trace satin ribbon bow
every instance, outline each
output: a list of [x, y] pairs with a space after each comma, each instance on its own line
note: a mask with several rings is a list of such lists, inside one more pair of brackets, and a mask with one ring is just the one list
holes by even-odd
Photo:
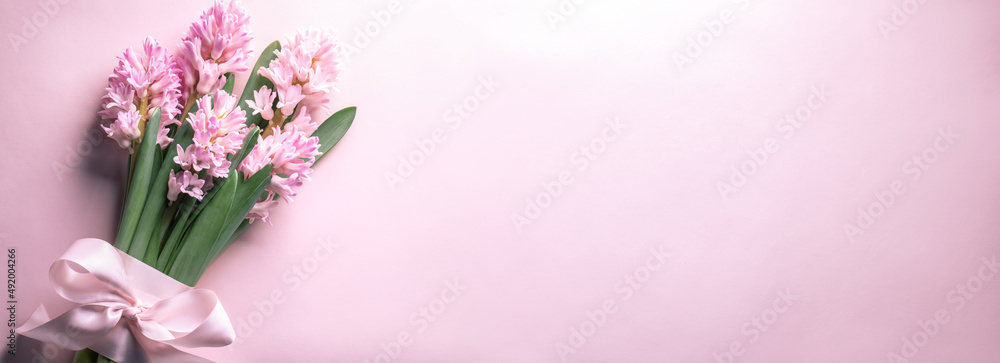
[[230, 344], [235, 340], [235, 333], [227, 315], [215, 293], [210, 290], [191, 288], [113, 247], [110, 243], [97, 239], [82, 239], [73, 243], [60, 259], [54, 262], [49, 271], [52, 285], [60, 296], [79, 305], [54, 318], [50, 317], [44, 305], [40, 306], [26, 323], [18, 330], [22, 335], [72, 350], [88, 348], [119, 362], [211, 362], [203, 358], [181, 351], [176, 347], [218, 347]]

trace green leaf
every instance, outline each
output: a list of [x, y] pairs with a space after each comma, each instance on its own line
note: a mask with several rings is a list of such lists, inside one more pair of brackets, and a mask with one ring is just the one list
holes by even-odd
[[243, 201], [244, 205], [230, 210], [230, 214], [227, 216], [229, 224], [224, 234], [220, 236], [216, 243], [215, 247], [210, 253], [211, 258], [210, 261], [215, 259], [233, 240], [232, 236], [238, 232], [243, 233], [241, 227], [247, 220], [247, 215], [252, 208], [260, 198], [271, 179], [270, 171], [272, 170], [273, 165], [269, 165], [249, 178], [238, 187], [237, 192], [237, 201]]
[[190, 225], [191, 215], [194, 210], [196, 199], [186, 196], [179, 196], [179, 200], [183, 200], [179, 208], [178, 214], [168, 234], [162, 250], [158, 258], [156, 268], [161, 271], [168, 271], [180, 250], [180, 244], [187, 232]]
[[206, 261], [207, 252], [213, 248], [214, 243], [224, 228], [228, 212], [234, 202], [237, 182], [217, 186], [219, 190], [216, 198], [212, 200], [207, 208], [210, 212], [192, 222], [191, 229], [186, 233], [186, 237], [179, 244], [180, 248], [167, 274], [185, 284], [193, 286], [210, 261]]
[[74, 357], [73, 363], [95, 363], [98, 357], [97, 353], [89, 349], [82, 349], [84, 350], [77, 351]]
[[353, 123], [356, 113], [356, 107], [352, 106], [343, 109], [335, 113], [322, 123], [316, 131], [311, 135], [319, 138], [320, 145], [319, 150], [322, 154], [316, 158], [316, 163], [323, 157], [341, 140]]
[[174, 161], [174, 156], [177, 156], [177, 145], [181, 143], [190, 144], [191, 127], [180, 127], [174, 141], [166, 150], [166, 154], [156, 174], [156, 178], [151, 187], [136, 230], [135, 235], [132, 239], [131, 249], [138, 255], [140, 248], [144, 248], [145, 257], [141, 260], [151, 266], [156, 263], [157, 255], [161, 248], [159, 235], [152, 232], [158, 229], [163, 222], [164, 207], [167, 203], [167, 187], [171, 171], [178, 165]]
[[[253, 125], [244, 140], [244, 143], [239, 152], [227, 158], [231, 163], [229, 174], [230, 176], [235, 175], [237, 167], [257, 143], [260, 130], [256, 125]], [[191, 216], [192, 219], [196, 218], [203, 211], [205, 206], [213, 199], [220, 188], [223, 184], [228, 182], [230, 178], [220, 178], [216, 180], [216, 185], [206, 193], [198, 207], [193, 212]]]
[[165, 214], [168, 213], [172, 214], [176, 211], [171, 209], [166, 212], [159, 213], [161, 220], [154, 224], [153, 229], [150, 234], [149, 241], [142, 261], [148, 265], [155, 266], [158, 258], [161, 247], [162, 236], [162, 232], [164, 228], [164, 224], [169, 222], [169, 220], [165, 220]]
[[[136, 164], [132, 172], [132, 176], [126, 197], [125, 207], [122, 214], [115, 242], [116, 247], [123, 251], [131, 251], [131, 246], [136, 229], [139, 220], [150, 189], [150, 185], [153, 181], [156, 158], [159, 147], [156, 142], [160, 121], [160, 108], [154, 108], [148, 121], [138, 151]], [[140, 253], [131, 255], [137, 258], [141, 259], [145, 249]]]
[[235, 77], [233, 73], [227, 73], [226, 76], [226, 81], [222, 89], [227, 93], [232, 94], [235, 84]]
[[250, 223], [250, 219], [244, 219], [234, 232], [230, 237], [228, 243], [229, 244], [230, 244], [235, 241], [235, 239], [239, 237], [245, 229], [249, 227]]
[[144, 256], [141, 260], [150, 265], [155, 265], [159, 253], [161, 249], [161, 239], [158, 232], [162, 227], [165, 207], [167, 203], [167, 192], [170, 171], [174, 169], [177, 165], [173, 160], [176, 155], [179, 142], [189, 144], [192, 131], [191, 127], [181, 127], [178, 132], [173, 143], [166, 149], [166, 154], [158, 170], [155, 181], [152, 185], [140, 218], [131, 247], [138, 255], [140, 246], [145, 246]]
[[[166, 188], [166, 177], [163, 181], [163, 187], [164, 193], [156, 193], [158, 172], [162, 163], [164, 151], [157, 146], [154, 151], [155, 156], [152, 162], [151, 174], [151, 182], [148, 188], [146, 199], [141, 208], [138, 221], [136, 223], [131, 243], [129, 244], [130, 248], [127, 253], [148, 264], [149, 263], [144, 257], [147, 247], [151, 242], [149, 239], [150, 232], [149, 228], [153, 227], [159, 220], [159, 216], [162, 212], [162, 203], [158, 206], [154, 205], [156, 200], [161, 198], [165, 198]], [[152, 224], [142, 219], [151, 218]], [[158, 241], [154, 244], [158, 245]]]
[[247, 118], [246, 125], [256, 125], [259, 127], [264, 127], [264, 121], [260, 114], [253, 115], [253, 112], [246, 103], [247, 100], [253, 100], [253, 91], [259, 91], [261, 87], [266, 86], [274, 91], [274, 84], [268, 79], [258, 74], [259, 68], [266, 68], [277, 56], [274, 51], [280, 50], [280, 42], [274, 41], [262, 50], [260, 56], [254, 66], [250, 71], [250, 75], [244, 88], [238, 104], [241, 109], [246, 112]]
[[231, 236], [239, 226], [258, 199], [271, 179], [270, 173], [272, 166], [268, 165], [243, 182], [240, 172], [230, 176], [226, 183], [217, 186], [219, 190], [214, 198], [204, 206], [204, 211], [193, 220], [190, 229], [180, 244], [180, 250], [166, 273], [181, 282], [191, 286], [195, 284], [208, 266], [221, 252], [229, 244]]
[[[194, 210], [197, 200], [191, 197], [181, 194], [175, 203], [181, 203], [178, 209], [177, 216], [173, 219], [172, 224], [166, 230], [162, 231], [166, 236], [166, 240], [162, 242], [162, 248], [156, 263], [156, 268], [161, 271], [166, 271], [169, 265], [177, 255], [179, 248], [179, 244], [187, 230], [189, 226], [189, 218]], [[176, 150], [177, 146], [185, 149], [194, 142], [191, 138], [193, 130], [188, 122], [183, 122], [178, 131], [179, 136], [175, 138], [174, 143], [168, 147]], [[192, 108], [196, 110], [198, 107], [196, 103]], [[203, 200], [209, 196], [206, 195]]]

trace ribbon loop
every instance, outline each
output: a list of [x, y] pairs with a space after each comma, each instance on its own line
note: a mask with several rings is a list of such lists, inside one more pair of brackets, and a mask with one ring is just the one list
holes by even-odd
[[44, 305], [40, 306], [28, 321], [19, 329], [22, 335], [55, 344], [66, 349], [76, 350], [88, 348], [116, 361], [141, 362], [209, 362], [204, 359], [179, 350], [175, 347], [216, 347], [231, 344], [235, 338], [233, 327], [215, 293], [209, 290], [191, 288], [114, 248], [110, 243], [97, 239], [82, 239], [75, 242], [50, 269], [50, 279], [53, 287], [60, 296], [79, 305], [51, 319]]

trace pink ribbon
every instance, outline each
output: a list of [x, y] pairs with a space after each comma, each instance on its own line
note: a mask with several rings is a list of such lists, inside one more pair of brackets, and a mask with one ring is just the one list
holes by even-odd
[[119, 362], [211, 362], [206, 359], [181, 351], [176, 347], [218, 347], [230, 344], [235, 340], [235, 333], [226, 313], [214, 292], [204, 289], [194, 289], [183, 284], [113, 247], [110, 243], [97, 239], [82, 239], [73, 243], [60, 259], [54, 262], [49, 271], [51, 283], [60, 296], [79, 305], [54, 318], [50, 318], [44, 305], [40, 306], [26, 323], [18, 331], [25, 336], [55, 344], [66, 349], [77, 350], [88, 348]]

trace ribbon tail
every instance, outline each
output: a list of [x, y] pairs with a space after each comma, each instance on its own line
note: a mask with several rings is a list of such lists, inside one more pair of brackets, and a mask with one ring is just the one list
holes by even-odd
[[123, 318], [117, 324], [106, 336], [89, 346], [90, 349], [108, 358], [117, 362], [122, 362], [151, 363], [152, 361], [143, 350], [136, 338], [130, 330], [128, 322]]
[[148, 356], [150, 363], [213, 363], [213, 361], [182, 351], [171, 345], [159, 342], [145, 337], [140, 334], [136, 334], [136, 339]]
[[[37, 328], [46, 322], [51, 320], [51, 317], [43, 303], [37, 308], [29, 319], [20, 327], [16, 329], [20, 332], [19, 334], [32, 337], [23, 333], [30, 332]], [[31, 337], [33, 338], [37, 340], [37, 338]]]
[[[51, 319], [46, 308], [42, 304], [21, 328], [21, 335], [37, 340], [48, 342], [68, 350], [78, 350], [88, 347], [93, 343], [100, 340], [114, 328], [114, 322], [120, 319], [120, 315], [110, 311], [104, 307], [92, 305], [79, 306], [68, 311], [57, 317]], [[82, 326], [81, 322], [88, 322]]]
[[150, 339], [133, 331], [131, 325], [123, 318], [112, 331], [88, 348], [117, 362], [140, 363], [213, 363], [211, 361], [177, 349], [173, 346]]

